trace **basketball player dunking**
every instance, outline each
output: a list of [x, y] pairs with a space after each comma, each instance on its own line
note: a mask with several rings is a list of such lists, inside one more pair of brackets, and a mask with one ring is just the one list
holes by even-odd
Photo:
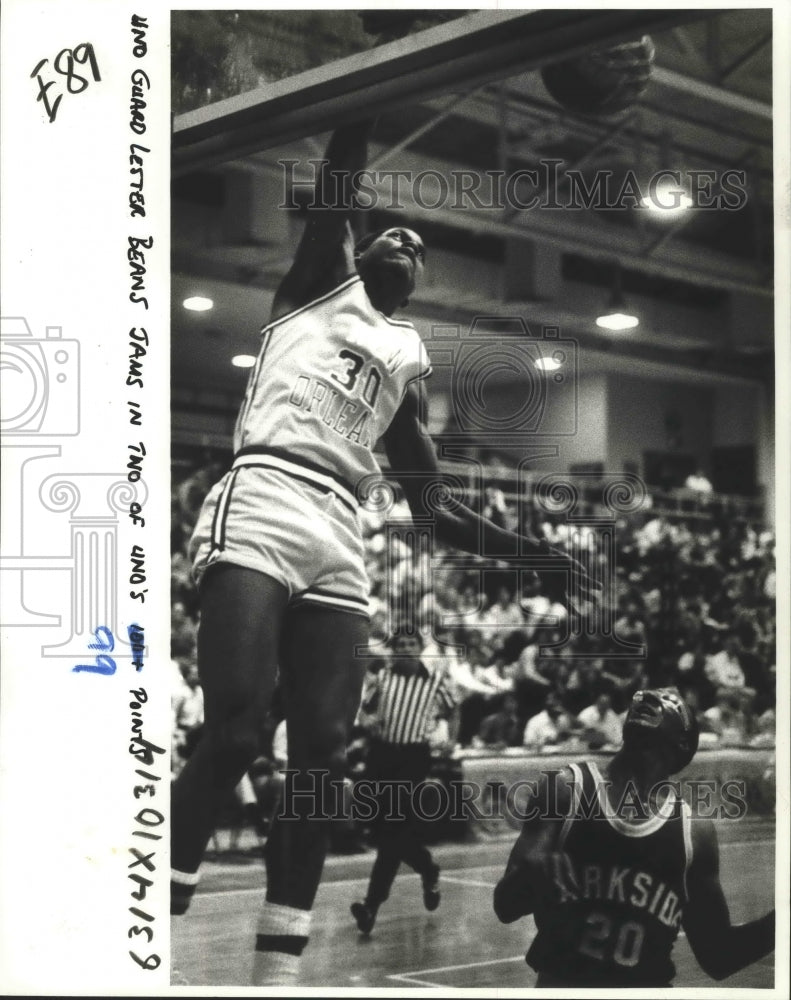
[[[186, 911], [219, 807], [258, 754], [262, 725], [279, 669], [286, 701], [290, 767], [298, 771], [294, 787], [313, 794], [293, 797], [298, 820], [274, 823], [266, 846], [267, 897], [258, 922], [253, 985], [293, 983], [309, 933], [310, 915], [327, 848], [328, 821], [307, 819], [312, 814], [333, 815], [317, 799], [317, 773], [324, 772], [328, 782], [342, 777], [348, 734], [359, 703], [365, 663], [353, 651], [367, 643], [367, 583], [357, 511], [356, 485], [378, 470], [372, 448], [382, 436], [394, 475], [413, 473], [400, 481], [413, 512], [422, 512], [422, 489], [438, 471], [434, 449], [422, 425], [421, 382], [431, 371], [425, 349], [411, 323], [391, 318], [412, 292], [423, 271], [425, 252], [419, 235], [399, 226], [368, 237], [355, 247], [349, 222], [354, 179], [365, 166], [368, 125], [339, 128], [331, 139], [305, 229], [293, 263], [277, 291], [236, 427], [233, 466], [207, 497], [190, 544], [201, 601], [198, 660], [205, 701], [205, 725], [202, 738], [174, 785], [172, 800], [172, 913]], [[518, 538], [460, 506], [434, 515], [437, 539], [466, 550], [517, 554]], [[523, 538], [521, 552], [548, 555], [583, 594], [595, 589], [578, 563], [533, 538]], [[320, 208], [326, 203], [347, 208]]]
[[526, 821], [493, 897], [498, 918], [506, 924], [533, 912], [538, 930], [526, 960], [537, 971], [539, 987], [667, 987], [676, 973], [670, 954], [679, 930], [683, 927], [696, 959], [707, 974], [720, 980], [770, 953], [774, 947], [775, 911], [751, 922], [732, 926], [720, 881], [717, 835], [710, 819], [692, 818], [689, 807], [673, 791], [669, 776], [682, 769], [694, 756], [699, 738], [692, 713], [673, 688], [636, 692], [623, 726], [623, 746], [601, 775], [595, 763], [572, 763], [569, 772], [543, 776], [534, 802], [536, 818]]

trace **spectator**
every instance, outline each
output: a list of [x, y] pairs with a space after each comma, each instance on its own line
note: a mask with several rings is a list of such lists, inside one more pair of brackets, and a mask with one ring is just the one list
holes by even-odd
[[513, 629], [519, 628], [523, 623], [523, 616], [520, 607], [514, 600], [513, 591], [504, 585], [500, 585], [497, 590], [496, 598], [484, 614], [482, 623], [488, 626], [495, 626], [504, 629], [510, 626]]
[[602, 681], [604, 665], [603, 658], [592, 658], [576, 659], [567, 679], [565, 689], [565, 703], [571, 712], [577, 714], [584, 708], [592, 704], [596, 698], [606, 687], [607, 682]]
[[516, 661], [509, 669], [518, 703], [520, 716], [524, 722], [543, 708], [547, 692], [554, 688], [554, 679], [556, 658], [552, 656], [540, 657], [540, 644], [531, 642], [520, 653]]
[[183, 735], [178, 724], [179, 711], [183, 700], [189, 695], [190, 690], [185, 680], [182, 664], [174, 654], [171, 659], [170, 701], [171, 709], [171, 776], [176, 777], [185, 759], [181, 755], [181, 750], [183, 739]]
[[176, 736], [175, 744], [182, 763], [189, 757], [200, 735], [204, 722], [204, 701], [199, 679], [197, 664], [193, 662], [182, 669], [184, 685], [176, 697], [172, 706]]
[[459, 658], [448, 658], [447, 663], [448, 680], [460, 705], [458, 739], [462, 746], [468, 745], [477, 731], [482, 719], [491, 709], [492, 700], [508, 685], [492, 676], [487, 676], [487, 667], [492, 658], [492, 650], [478, 629], [461, 630], [459, 637], [464, 648]]
[[458, 609], [459, 616], [464, 620], [464, 624], [468, 626], [472, 626], [480, 621], [482, 613], [482, 598], [479, 587], [477, 583], [467, 582], [462, 586], [459, 594]]
[[497, 650], [493, 654], [488, 664], [479, 670], [478, 675], [482, 681], [489, 684], [498, 692], [510, 691], [514, 688], [513, 670], [511, 666], [506, 664], [502, 650]]
[[561, 743], [568, 739], [579, 726], [573, 718], [564, 709], [558, 695], [551, 691], [546, 697], [544, 710], [529, 719], [525, 728], [522, 745], [534, 751], [540, 751], [547, 745], [552, 745]]
[[197, 640], [197, 627], [195, 623], [188, 615], [184, 603], [180, 601], [174, 601], [171, 605], [171, 647], [177, 656], [192, 657], [195, 652]]
[[601, 674], [603, 680], [612, 696], [612, 700], [616, 711], [621, 712], [625, 710], [635, 692], [639, 689], [646, 686], [647, 680], [644, 661], [636, 659], [632, 660], [611, 658], [604, 667]]
[[626, 602], [623, 614], [615, 621], [614, 630], [618, 638], [624, 643], [644, 647], [646, 643], [646, 628], [640, 616], [640, 608], [638, 602], [633, 599]]
[[710, 708], [703, 713], [703, 718], [709, 730], [718, 736], [722, 745], [742, 746], [747, 744], [750, 727], [750, 717], [747, 707], [748, 701], [732, 688], [722, 688], [717, 691], [715, 705]]
[[540, 580], [537, 576], [528, 574], [522, 586], [522, 591], [519, 603], [523, 612], [524, 622], [523, 627], [526, 635], [529, 639], [534, 637], [539, 630], [556, 627], [565, 623], [567, 616], [567, 610], [563, 605], [552, 601], [549, 597], [542, 593], [542, 585]]
[[176, 492], [182, 524], [182, 530], [187, 540], [191, 535], [199, 512], [206, 496], [212, 487], [221, 477], [225, 467], [224, 461], [210, 460], [208, 465], [198, 469], [181, 483]]
[[611, 696], [606, 693], [600, 693], [594, 703], [585, 708], [578, 714], [577, 718], [584, 728], [582, 738], [588, 745], [590, 749], [599, 749], [604, 746], [615, 748], [621, 745], [622, 739], [622, 719], [613, 711]]
[[755, 732], [750, 742], [750, 746], [755, 747], [775, 747], [776, 719], [775, 708], [770, 708], [763, 712], [755, 722]]
[[722, 688], [745, 689], [746, 679], [739, 658], [740, 644], [736, 635], [731, 633], [725, 639], [722, 649], [718, 652], [707, 657], [704, 669], [705, 675], [709, 682], [716, 688]]
[[684, 484], [685, 488], [698, 494], [700, 498], [707, 498], [713, 493], [713, 486], [702, 470], [699, 467], [696, 471], [688, 476]]
[[522, 736], [523, 726], [517, 710], [518, 703], [513, 693], [507, 692], [503, 695], [499, 709], [494, 713], [486, 717], [482, 722], [474, 741], [474, 745], [494, 748], [502, 748], [520, 745]]
[[501, 527], [507, 530], [515, 530], [517, 518], [512, 510], [508, 506], [505, 495], [501, 489], [487, 485], [485, 492], [485, 503], [483, 511], [483, 516], [488, 518]]
[[[402, 500], [390, 511], [363, 514], [366, 558], [372, 582], [371, 605], [374, 637], [381, 645], [407, 603], [427, 642], [422, 656], [448, 672], [463, 703], [462, 740], [479, 742], [485, 721], [502, 713], [505, 692], [514, 693], [521, 722], [540, 716], [549, 690], [559, 695], [567, 712], [575, 717], [607, 691], [616, 714], [633, 691], [655, 681], [678, 684], [700, 712], [718, 707], [717, 692], [723, 686], [755, 695], [751, 709], [762, 718], [746, 736], [762, 744], [773, 740], [776, 653], [774, 536], [725, 512], [721, 525], [714, 520], [715, 507], [708, 506], [709, 516], [686, 522], [661, 511], [658, 503], [617, 521], [617, 565], [611, 566], [607, 552], [598, 552], [597, 573], [604, 580], [612, 568], [617, 576], [610, 603], [619, 609], [614, 630], [620, 638], [646, 646], [647, 658], [627, 660], [606, 657], [609, 650], [590, 636], [569, 634], [565, 607], [552, 601], [539, 579], [524, 573], [518, 602], [512, 599], [509, 578], [494, 573], [495, 565], [479, 558], [480, 570], [446, 563], [447, 550], [435, 545], [429, 577], [424, 561], [414, 561], [410, 549], [387, 534], [386, 521], [410, 516]], [[186, 671], [194, 659], [196, 592], [183, 551], [175, 544], [170, 568], [173, 615], [174, 703], [181, 699], [185, 683], [177, 663]], [[518, 507], [508, 495], [492, 492], [487, 499], [504, 517], [521, 520], [529, 530], [564, 544], [569, 541], [569, 525], [525, 502]], [[213, 477], [205, 468], [180, 491], [188, 524], [193, 501]], [[502, 585], [486, 610], [481, 586], [484, 569], [487, 578]], [[182, 733], [176, 726], [174, 713], [174, 766], [179, 766]], [[174, 489], [174, 520], [180, 525], [182, 502]]]

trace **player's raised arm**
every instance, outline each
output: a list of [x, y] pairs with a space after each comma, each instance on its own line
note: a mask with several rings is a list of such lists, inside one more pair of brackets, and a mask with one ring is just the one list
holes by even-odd
[[[494, 912], [502, 923], [510, 923], [534, 911], [541, 894], [551, 890], [548, 868], [551, 853], [557, 849], [562, 824], [571, 807], [571, 771], [567, 770], [542, 775], [536, 793], [528, 803], [528, 816], [510, 854], [505, 873], [495, 887], [493, 899]], [[550, 781], [554, 784], [550, 790]]]
[[273, 321], [329, 291], [355, 273], [353, 237], [349, 220], [352, 212], [360, 173], [366, 166], [368, 140], [373, 124], [373, 119], [338, 127], [332, 135], [319, 170], [314, 194], [309, 207], [306, 224], [291, 267], [280, 283], [274, 298], [271, 320]]
[[702, 969], [715, 980], [722, 980], [772, 952], [775, 945], [775, 910], [771, 911], [761, 918], [738, 925], [731, 924], [730, 915], [719, 877], [719, 851], [716, 832], [711, 820], [693, 820], [693, 857], [687, 877], [688, 900], [684, 909], [683, 926], [693, 952]]
[[[435, 519], [438, 540], [455, 548], [481, 555], [505, 559], [517, 556], [541, 556], [543, 568], [566, 569], [585, 597], [600, 589], [600, 585], [591, 580], [582, 566], [564, 553], [552, 548], [545, 540], [525, 535], [520, 536], [501, 528], [459, 502], [451, 509], [439, 508], [430, 512]], [[426, 408], [423, 383], [412, 383], [384, 438], [385, 446], [392, 473], [399, 482], [414, 516], [426, 515], [423, 491], [430, 477], [441, 477], [435, 449], [424, 423]]]

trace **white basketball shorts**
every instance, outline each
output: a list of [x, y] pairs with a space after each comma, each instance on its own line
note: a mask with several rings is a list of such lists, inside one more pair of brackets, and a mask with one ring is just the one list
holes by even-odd
[[225, 562], [256, 570], [269, 575], [286, 587], [290, 595], [290, 607], [305, 604], [335, 608], [368, 617], [369, 585], [365, 568], [363, 544], [356, 511], [334, 493], [274, 469], [255, 466], [241, 466], [231, 470], [212, 489], [205, 500], [189, 545], [195, 579], [198, 583], [208, 567], [214, 563]]

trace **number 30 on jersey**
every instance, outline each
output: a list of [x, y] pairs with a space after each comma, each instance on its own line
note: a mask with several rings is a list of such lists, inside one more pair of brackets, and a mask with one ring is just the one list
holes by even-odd
[[[347, 349], [339, 351], [339, 358], [342, 363], [341, 371], [331, 372], [331, 378], [339, 384], [341, 388], [351, 393], [355, 388], [359, 376], [365, 364], [365, 359], [357, 353]], [[362, 399], [373, 409], [375, 406], [382, 380], [381, 375], [375, 365], [370, 365], [361, 392]]]

